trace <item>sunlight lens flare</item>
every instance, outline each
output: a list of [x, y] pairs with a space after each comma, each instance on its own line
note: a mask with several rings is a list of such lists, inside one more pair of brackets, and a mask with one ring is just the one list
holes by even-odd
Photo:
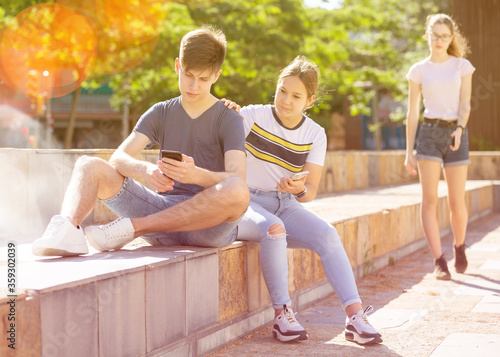
[[98, 32], [97, 55], [96, 61], [93, 71], [93, 75], [103, 75], [120, 73], [134, 68], [147, 59], [157, 45], [162, 28], [162, 22], [166, 19], [167, 12], [165, 4], [169, 1], [155, 0], [57, 0], [58, 3], [72, 8], [88, 17], [94, 24]]
[[19, 13], [3, 32], [0, 44], [0, 75], [6, 84], [14, 90], [23, 92], [29, 95], [39, 95], [49, 98], [64, 96], [75, 90], [88, 77], [96, 59], [97, 49], [97, 35], [95, 27], [87, 17], [74, 10], [62, 5], [45, 3], [33, 6], [26, 9]]

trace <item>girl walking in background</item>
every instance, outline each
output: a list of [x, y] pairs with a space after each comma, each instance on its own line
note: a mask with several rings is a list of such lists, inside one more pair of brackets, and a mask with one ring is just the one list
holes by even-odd
[[[450, 210], [450, 220], [454, 238], [455, 266], [456, 273], [464, 273], [467, 267], [467, 261], [465, 253], [465, 238], [468, 216], [465, 200], [465, 188], [469, 158], [467, 123], [470, 115], [471, 83], [472, 75], [475, 69], [464, 56], [468, 53], [467, 41], [460, 33], [456, 24], [448, 15], [442, 14], [428, 15], [425, 34], [431, 55], [411, 67], [406, 77], [409, 83], [408, 99], [409, 103], [407, 116], [406, 139], [407, 143], [405, 165], [410, 174], [417, 175], [415, 161], [417, 161], [422, 192], [421, 217], [424, 232], [434, 258], [435, 278], [442, 280], [450, 280], [451, 276], [442, 249], [437, 215], [438, 193], [438, 185], [442, 166], [448, 189], [448, 203]], [[416, 159], [413, 151], [420, 113], [419, 109], [421, 96], [423, 97], [424, 117], [416, 143]]]

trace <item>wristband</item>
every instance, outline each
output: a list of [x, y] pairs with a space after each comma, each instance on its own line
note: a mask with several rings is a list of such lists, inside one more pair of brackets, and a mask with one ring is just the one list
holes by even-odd
[[457, 125], [456, 128], [461, 128], [462, 130], [462, 134], [465, 130], [465, 127], [461, 125]]
[[304, 186], [304, 190], [301, 192], [295, 195], [297, 197], [295, 198], [300, 198], [306, 195], [307, 191], [307, 188], [308, 187]]

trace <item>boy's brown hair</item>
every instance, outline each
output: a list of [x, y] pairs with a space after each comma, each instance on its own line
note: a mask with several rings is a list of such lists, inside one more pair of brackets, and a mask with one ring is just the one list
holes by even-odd
[[224, 33], [220, 30], [207, 26], [201, 28], [187, 33], [182, 39], [180, 47], [180, 55], [179, 53], [181, 68], [185, 71], [211, 69], [212, 73], [217, 73], [221, 68], [225, 58], [226, 52], [226, 39]]

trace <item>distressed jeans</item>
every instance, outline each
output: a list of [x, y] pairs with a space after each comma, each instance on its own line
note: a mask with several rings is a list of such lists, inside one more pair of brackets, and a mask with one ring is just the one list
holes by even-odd
[[[361, 302], [350, 263], [339, 236], [335, 228], [329, 223], [303, 207], [292, 194], [277, 191], [269, 192], [250, 188], [251, 198], [250, 206], [238, 225], [238, 240], [249, 241], [261, 244], [260, 251], [261, 269], [275, 309], [281, 308], [285, 303], [288, 307], [291, 303], [288, 288], [288, 273], [287, 248], [312, 250], [319, 255], [327, 278], [340, 300], [344, 309], [354, 303]], [[285, 228], [287, 234], [268, 234], [268, 228], [274, 224], [278, 224]], [[294, 274], [300, 274], [299, 270]]]

